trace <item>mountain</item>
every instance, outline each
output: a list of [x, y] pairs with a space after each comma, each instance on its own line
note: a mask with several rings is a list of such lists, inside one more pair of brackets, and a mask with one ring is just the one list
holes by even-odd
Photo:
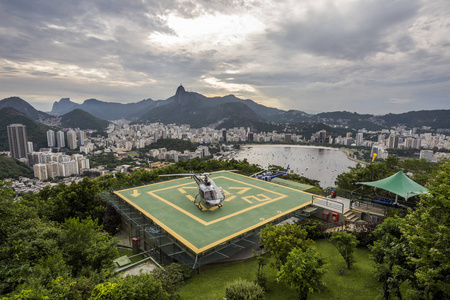
[[125, 104], [99, 101], [95, 99], [89, 99], [80, 104], [73, 103], [66, 97], [54, 103], [52, 113], [57, 114], [70, 111], [75, 108], [81, 109], [101, 119], [110, 120], [123, 118], [128, 120], [185, 124], [189, 124], [194, 127], [211, 125], [227, 128], [231, 126], [259, 128], [274, 128], [273, 124], [293, 124], [298, 127], [301, 122], [326, 124], [332, 127], [336, 126], [356, 130], [363, 128], [370, 130], [379, 130], [393, 126], [404, 125], [411, 127], [431, 126], [433, 128], [450, 128], [449, 110], [422, 111], [399, 114], [389, 114], [382, 116], [355, 113], [345, 111], [327, 112], [314, 115], [298, 110], [290, 110], [286, 111], [259, 104], [250, 99], [240, 99], [233, 95], [228, 95], [221, 97], [209, 97], [193, 92], [187, 92], [181, 84], [174, 95], [167, 99], [155, 101], [149, 98], [136, 103], [129, 103]]
[[404, 125], [410, 128], [415, 127], [430, 126], [435, 129], [440, 128], [446, 128], [450, 129], [450, 110], [429, 110], [427, 111], [424, 110], [420, 111], [412, 111], [404, 113], [398, 114], [389, 114], [379, 117], [388, 125], [394, 126], [398, 124]]
[[208, 98], [200, 94], [191, 92], [186, 92], [183, 86], [179, 86], [174, 96], [168, 99], [171, 103], [156, 107], [141, 116], [141, 120], [152, 122], [172, 123], [183, 124], [189, 124], [194, 127], [212, 126], [222, 128], [226, 128], [238, 126], [252, 127], [256, 129], [267, 122], [246, 105], [238, 102], [221, 102], [214, 99]]
[[351, 113], [346, 111], [337, 111], [333, 112], [320, 113], [315, 116], [315, 121], [324, 123], [329, 125], [333, 125], [348, 126], [348, 128], [357, 129], [365, 128], [368, 130], [372, 130], [376, 131], [385, 128], [384, 121], [378, 117], [368, 114], [359, 114], [355, 112]]
[[23, 113], [11, 107], [5, 107], [0, 110], [0, 151], [9, 151], [9, 144], [7, 134], [7, 126], [11, 124], [22, 124], [26, 126], [27, 136], [28, 141], [32, 141], [35, 150], [42, 148], [47, 147], [47, 142], [46, 131], [50, 129], [50, 127], [35, 121]]
[[58, 101], [54, 102], [51, 113], [54, 115], [62, 115], [71, 111], [74, 109], [80, 108], [78, 107], [81, 105], [71, 101], [70, 98], [62, 98]]
[[161, 100], [157, 101], [150, 99], [143, 100], [136, 103], [128, 103], [126, 104], [110, 102], [106, 102], [95, 99], [87, 99], [81, 104], [74, 103], [68, 98], [63, 98], [58, 102], [54, 102], [51, 113], [54, 115], [61, 115], [69, 112], [75, 109], [81, 109], [100, 119], [107, 120], [128, 119], [132, 119], [140, 116], [140, 115], [161, 104]]
[[75, 109], [70, 112], [65, 114], [61, 118], [61, 126], [65, 128], [79, 128], [83, 130], [86, 129], [91, 129], [99, 131], [103, 131], [109, 124], [109, 122], [96, 117], [81, 109]]
[[332, 125], [341, 125], [356, 129], [366, 128], [368, 130], [380, 130], [384, 128], [390, 128], [394, 126], [399, 126], [403, 125], [409, 128], [427, 126], [429, 126], [435, 129], [440, 128], [450, 128], [450, 110], [431, 110], [427, 111], [424, 110], [420, 111], [414, 111], [398, 114], [389, 114], [378, 116], [367, 114], [360, 114], [353, 112], [342, 111], [322, 113], [315, 115], [316, 121]]
[[4, 99], [0, 101], [0, 109], [7, 107], [10, 107], [26, 115], [30, 118], [36, 121], [40, 122], [44, 122], [49, 119], [50, 119], [54, 118], [48, 114], [35, 109], [34, 107], [24, 100], [18, 97], [10, 97]]

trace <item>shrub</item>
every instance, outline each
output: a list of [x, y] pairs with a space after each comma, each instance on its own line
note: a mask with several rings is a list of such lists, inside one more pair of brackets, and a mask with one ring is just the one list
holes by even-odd
[[375, 240], [376, 240], [372, 233], [373, 231], [379, 223], [355, 223], [354, 226], [355, 226], [355, 230], [351, 231], [356, 237], [359, 242], [359, 246], [363, 247], [367, 247], [368, 245], [372, 245]]
[[227, 285], [226, 290], [226, 298], [229, 300], [262, 300], [264, 296], [264, 289], [256, 283], [248, 281], [240, 278]]
[[184, 265], [176, 263], [172, 263], [163, 269], [157, 269], [153, 271], [155, 278], [161, 281], [164, 289], [168, 291], [173, 294], [177, 292], [178, 288], [183, 282], [192, 277], [193, 273], [193, 270]]
[[324, 226], [318, 221], [317, 221], [310, 219], [305, 219], [298, 224], [302, 227], [301, 228], [307, 231], [307, 238], [309, 238], [313, 240], [316, 240], [324, 237]]

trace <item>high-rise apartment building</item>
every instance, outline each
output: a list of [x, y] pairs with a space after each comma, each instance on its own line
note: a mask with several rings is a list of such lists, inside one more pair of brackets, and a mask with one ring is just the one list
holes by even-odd
[[21, 124], [10, 124], [7, 128], [7, 132], [11, 157], [17, 159], [23, 158], [27, 158], [28, 151], [27, 147], [28, 147], [27, 141], [26, 126]]
[[68, 145], [69, 149], [76, 149], [77, 147], [77, 138], [76, 134], [73, 130], [69, 130], [67, 133], [67, 137]]
[[48, 178], [47, 168], [46, 164], [35, 164], [33, 167], [34, 172], [34, 176], [36, 177], [40, 180], [44, 180]]
[[326, 130], [322, 129], [324, 130], [321, 130], [317, 133], [319, 134], [318, 138], [318, 141], [322, 143], [326, 141]]
[[65, 141], [64, 132], [60, 130], [56, 134], [57, 147], [61, 148], [65, 148]]
[[78, 146], [84, 146], [85, 144], [86, 135], [84, 131], [80, 130], [78, 130], [76, 134], [77, 134], [78, 142]]
[[432, 161], [433, 157], [433, 150], [421, 150], [420, 152], [420, 156], [421, 160], [423, 158], [427, 160], [428, 161]]
[[27, 143], [27, 149], [28, 153], [32, 153], [34, 150], [33, 143], [29, 141]]
[[390, 135], [388, 141], [387, 147], [391, 149], [394, 148], [398, 148], [398, 136], [392, 135]]
[[363, 135], [363, 133], [362, 132], [358, 132], [356, 135], [356, 146], [362, 146], [364, 140]]
[[55, 142], [55, 132], [52, 130], [48, 130], [47, 133], [47, 143], [49, 148], [55, 147], [56, 143]]

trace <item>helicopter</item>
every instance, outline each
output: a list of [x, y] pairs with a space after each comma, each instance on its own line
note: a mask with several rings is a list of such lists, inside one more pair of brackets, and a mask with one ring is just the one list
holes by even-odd
[[[201, 212], [205, 208], [206, 210], [212, 207], [216, 206], [220, 208], [222, 207], [222, 203], [225, 199], [225, 194], [222, 188], [217, 186], [215, 182], [209, 177], [210, 173], [188, 173], [184, 174], [174, 174], [158, 175], [161, 176], [183, 176], [187, 178], [193, 178], [198, 186], [198, 193], [195, 198], [194, 203]], [[227, 171], [220, 171], [223, 172], [229, 172]]]
[[255, 178], [270, 182], [273, 178], [284, 175], [286, 175], [289, 169], [289, 165], [288, 165], [286, 170], [282, 172], [275, 174], [274, 174], [270, 171], [267, 170], [267, 169], [254, 174], [249, 177], [255, 177]]

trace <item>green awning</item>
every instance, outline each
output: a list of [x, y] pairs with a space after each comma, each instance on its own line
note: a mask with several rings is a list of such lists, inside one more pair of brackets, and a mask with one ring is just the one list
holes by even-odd
[[371, 186], [385, 190], [393, 193], [406, 199], [418, 195], [422, 193], [428, 193], [428, 190], [424, 187], [420, 185], [412, 180], [401, 171], [391, 176], [377, 181], [371, 182], [357, 182], [360, 184]]

